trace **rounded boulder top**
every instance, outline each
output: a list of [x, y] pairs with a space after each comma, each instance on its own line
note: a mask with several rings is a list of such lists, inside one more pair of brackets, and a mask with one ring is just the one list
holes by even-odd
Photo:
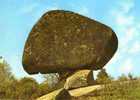
[[100, 69], [112, 58], [116, 51], [118, 47], [118, 40], [116, 35], [114, 31], [109, 27], [99, 22], [89, 18], [76, 13], [70, 11], [58, 10], [53, 10], [44, 14], [39, 20], [33, 27], [29, 35], [25, 44], [22, 61], [24, 69], [30, 74], [34, 74], [39, 72], [42, 73], [53, 73], [67, 71], [73, 71], [83, 69], [88, 69], [95, 70]]

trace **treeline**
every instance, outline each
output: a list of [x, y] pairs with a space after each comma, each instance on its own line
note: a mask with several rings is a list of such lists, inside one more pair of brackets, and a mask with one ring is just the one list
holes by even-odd
[[[54, 90], [59, 88], [63, 87], [63, 86], [65, 82], [64, 80], [59, 81], [59, 75], [57, 74], [44, 75], [44, 76], [46, 80], [40, 84], [34, 79], [32, 78], [25, 77], [19, 80], [14, 77], [10, 70], [10, 68], [6, 61], [2, 61], [4, 62], [0, 62], [0, 99], [13, 99], [20, 100], [18, 99], [29, 100], [33, 100], [37, 98]], [[118, 78], [118, 80], [114, 80], [110, 75], [108, 75], [105, 69], [103, 69], [97, 74], [96, 84], [103, 84], [110, 83], [114, 81], [125, 81], [130, 80], [134, 80], [138, 79], [132, 76], [134, 75], [129, 74], [128, 76], [123, 75]]]
[[21, 99], [26, 100], [34, 100], [36, 98], [48, 93], [48, 92], [52, 91], [52, 88], [48, 86], [48, 84], [45, 80], [43, 83], [39, 84], [35, 79], [31, 78], [25, 77], [19, 80], [15, 78], [11, 72], [10, 73], [10, 68], [6, 61], [2, 61], [4, 62], [0, 62], [0, 99], [12, 99], [17, 100]]
[[114, 79], [110, 74], [109, 76], [105, 69], [101, 69], [97, 76], [96, 83], [97, 84], [107, 84], [105, 83], [109, 84], [107, 83], [118, 82], [130, 81], [135, 80], [139, 80], [139, 77], [135, 77], [130, 73], [127, 75], [123, 74], [116, 79]]

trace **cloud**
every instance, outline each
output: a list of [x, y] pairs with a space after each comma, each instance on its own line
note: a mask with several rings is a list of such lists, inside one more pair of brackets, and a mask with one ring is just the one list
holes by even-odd
[[39, 5], [38, 3], [34, 3], [32, 4], [23, 6], [20, 10], [21, 13], [24, 14], [29, 14], [33, 12]]
[[117, 8], [112, 10], [111, 13], [112, 16], [114, 16], [114, 21], [116, 24], [117, 29], [119, 29], [119, 32], [123, 32], [119, 35], [122, 37], [120, 37], [121, 39], [121, 43], [120, 41], [121, 45], [120, 46], [122, 47], [126, 45], [129, 41], [133, 39], [136, 34], [137, 30], [136, 26], [138, 26], [138, 22], [137, 24], [135, 17], [132, 12], [133, 7], [134, 9], [135, 3], [134, 5], [134, 0], [126, 0], [122, 2], [121, 2]]
[[53, 3], [49, 5], [45, 6], [40, 3], [36, 2], [31, 4], [25, 5], [19, 10], [22, 14], [31, 14], [35, 12], [37, 13], [42, 11], [45, 12], [51, 10], [55, 10], [59, 8], [59, 6], [57, 4]]
[[44, 9], [48, 11], [51, 10], [56, 10], [60, 8], [57, 6], [50, 6]]
[[119, 13], [121, 14], [117, 14], [116, 17], [116, 22], [119, 26], [123, 26], [123, 25], [127, 26], [132, 25], [134, 21], [134, 17], [129, 15], [130, 16], [126, 15], [122, 14], [124, 13]]
[[[138, 32], [140, 25], [136, 19], [136, 16], [133, 15], [133, 8], [135, 7], [135, 3], [134, 0], [125, 0], [120, 2], [119, 3], [117, 6], [110, 10], [110, 12], [111, 16], [110, 14], [111, 19], [113, 19], [114, 26], [116, 30], [119, 41], [119, 45], [118, 50], [115, 55], [111, 60], [109, 63], [109, 66], [114, 64], [118, 66], [118, 65], [122, 65], [119, 69], [120, 69], [121, 73], [129, 73], [132, 69], [133, 71], [133, 62], [132, 64], [133, 59], [127, 59], [128, 56], [130, 56], [130, 52], [127, 51], [130, 51], [134, 53], [138, 52], [139, 47], [137, 42], [134, 46], [133, 41], [137, 38], [138, 34]], [[132, 50], [133, 47], [134, 50]], [[133, 45], [131, 45], [132, 43]], [[121, 64], [123, 63], [123, 65]], [[130, 49], [131, 48], [131, 51]]]
[[125, 48], [123, 47], [128, 46], [128, 43], [135, 38], [135, 37], [137, 33], [137, 31], [135, 27], [131, 26], [132, 27], [124, 28], [126, 29], [122, 32], [126, 33], [122, 36], [124, 37], [121, 37], [121, 45], [120, 43], [121, 48]]
[[120, 5], [121, 8], [124, 13], [129, 13], [130, 11], [131, 10], [132, 10], [135, 4], [134, 5], [134, 0], [126, 0], [122, 1], [122, 3]]
[[88, 8], [83, 6], [84, 7], [80, 7], [80, 10], [79, 8], [78, 13], [86, 16], [89, 16], [89, 9]]
[[122, 66], [120, 66], [120, 72], [126, 74], [130, 73], [131, 71], [132, 73], [133, 68], [133, 64], [131, 59], [129, 58], [125, 60]]
[[120, 2], [118, 6], [112, 10], [111, 11], [111, 17], [115, 19], [113, 20], [115, 24], [115, 26], [117, 30], [119, 41], [119, 48], [118, 52], [119, 50], [120, 55], [125, 52], [129, 50], [128, 49], [133, 45], [131, 45], [134, 39], [138, 36], [140, 36], [138, 33], [139, 33], [139, 26], [140, 26], [136, 18], [136, 16], [134, 16], [133, 11], [134, 6], [135, 8], [135, 4], [134, 0], [125, 0], [121, 2]]
[[140, 41], [136, 41], [130, 49], [129, 52], [135, 54], [140, 53]]
[[76, 12], [85, 16], [89, 16], [90, 15], [90, 11], [89, 7], [85, 6], [87, 5], [82, 6], [84, 5], [80, 5], [76, 6], [78, 5], [73, 3], [71, 4], [69, 4], [72, 11]]

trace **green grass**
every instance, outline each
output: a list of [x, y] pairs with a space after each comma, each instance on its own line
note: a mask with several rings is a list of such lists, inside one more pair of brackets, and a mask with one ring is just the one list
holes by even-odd
[[140, 100], [140, 80], [130, 80], [128, 81], [123, 81], [125, 82], [121, 81], [121, 82], [119, 81], [111, 82], [111, 84], [106, 84], [104, 89], [100, 91], [97, 91], [93, 93], [88, 94], [88, 95], [76, 98], [73, 100]]

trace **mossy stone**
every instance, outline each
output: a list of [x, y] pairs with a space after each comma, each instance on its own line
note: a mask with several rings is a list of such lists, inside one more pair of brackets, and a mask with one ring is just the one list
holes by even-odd
[[51, 73], [67, 71], [73, 71], [83, 69], [89, 69], [94, 70], [101, 69], [112, 57], [116, 51], [118, 46], [118, 42], [117, 37], [114, 31], [109, 27], [99, 22], [89, 18], [76, 13], [70, 11], [58, 10], [53, 10], [44, 14], [39, 20], [33, 27], [27, 39], [24, 50], [23, 57], [23, 66], [26, 71], [31, 74], [38, 73], [38, 72], [45, 73]]

